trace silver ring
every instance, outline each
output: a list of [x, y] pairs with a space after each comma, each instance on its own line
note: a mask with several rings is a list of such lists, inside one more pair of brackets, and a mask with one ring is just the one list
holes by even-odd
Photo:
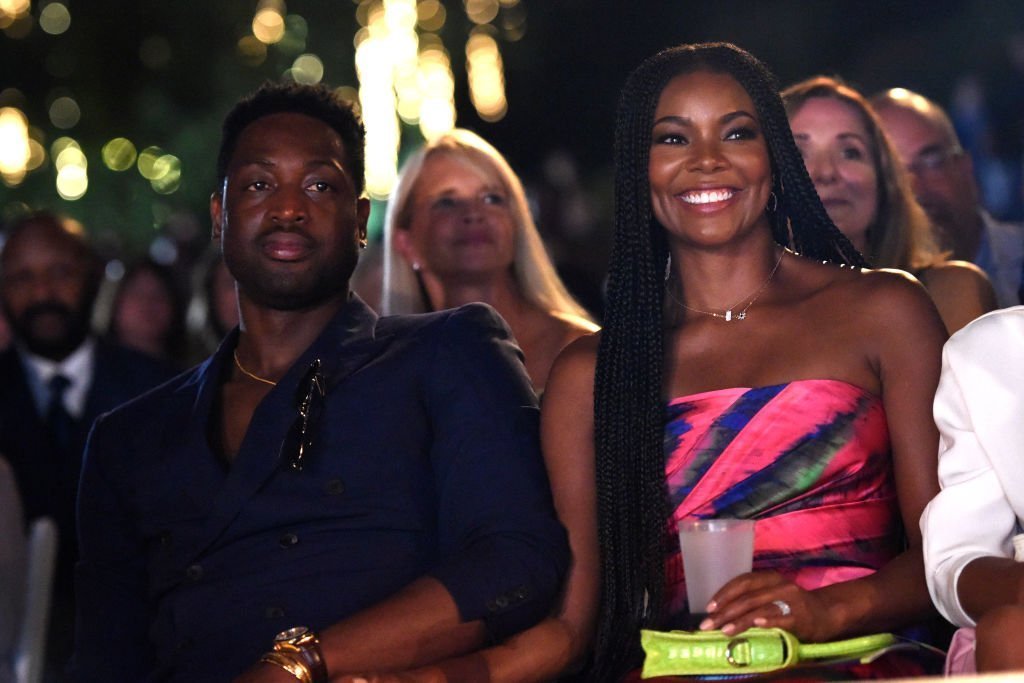
[[792, 611], [791, 607], [787, 601], [781, 600], [775, 600], [771, 603], [778, 608], [781, 613], [781, 616], [785, 617], [790, 615]]

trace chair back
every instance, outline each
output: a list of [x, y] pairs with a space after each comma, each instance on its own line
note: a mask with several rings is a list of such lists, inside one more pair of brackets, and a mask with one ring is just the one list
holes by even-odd
[[30, 524], [28, 533], [26, 587], [23, 618], [14, 651], [14, 668], [17, 683], [41, 683], [45, 661], [45, 647], [48, 633], [50, 605], [53, 589], [53, 582], [57, 550], [58, 532], [54, 520], [48, 517], [41, 517], [33, 520]]

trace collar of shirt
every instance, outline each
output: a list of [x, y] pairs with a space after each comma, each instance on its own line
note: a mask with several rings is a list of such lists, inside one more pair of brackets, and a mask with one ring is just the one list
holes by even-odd
[[80, 418], [84, 414], [87, 395], [92, 381], [95, 363], [96, 340], [89, 336], [79, 347], [62, 361], [57, 362], [31, 353], [22, 348], [21, 353], [28, 371], [30, 387], [40, 416], [45, 413], [49, 399], [49, 381], [57, 374], [63, 374], [70, 382], [64, 396], [65, 409], [75, 418]]

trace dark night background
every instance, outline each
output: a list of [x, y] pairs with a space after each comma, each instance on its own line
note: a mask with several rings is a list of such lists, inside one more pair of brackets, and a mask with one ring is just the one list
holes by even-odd
[[[692, 2], [688, 0], [521, 0], [518, 12], [525, 10], [525, 34], [517, 41], [500, 40], [509, 106], [508, 114], [495, 124], [482, 121], [472, 109], [466, 87], [464, 45], [471, 24], [460, 0], [443, 0], [449, 19], [440, 33], [451, 56], [456, 85], [457, 125], [475, 129], [505, 153], [530, 189], [543, 233], [551, 234], [556, 258], [571, 271], [601, 271], [611, 216], [611, 142], [617, 93], [630, 69], [657, 49], [684, 41], [729, 40], [747, 48], [774, 69], [783, 85], [817, 73], [839, 74], [868, 94], [900, 84], [951, 106], [957, 93], [980, 92], [982, 106], [967, 109], [956, 119], [976, 160], [993, 213], [1009, 218], [1021, 216], [1021, 148], [1024, 137], [1024, 3], [1019, 0], [899, 2], [836, 0], [752, 0], [732, 2]], [[236, 98], [268, 78], [278, 78], [300, 52], [316, 53], [324, 62], [326, 83], [357, 86], [353, 61], [357, 3], [353, 0], [288, 0], [286, 13], [305, 17], [309, 34], [298, 52], [271, 45], [265, 63], [248, 67], [236, 56], [235, 43], [249, 32], [257, 0], [177, 1], [67, 0], [72, 19], [69, 31], [53, 37], [34, 26], [23, 38], [0, 32], [0, 106], [15, 104], [45, 133], [47, 145], [62, 134], [78, 139], [89, 161], [89, 190], [79, 201], [63, 201], [55, 191], [52, 163], [29, 174], [19, 187], [0, 187], [0, 217], [31, 207], [48, 207], [78, 217], [108, 251], [129, 257], [144, 251], [154, 236], [170, 232], [179, 243], [202, 245], [209, 230], [205, 204], [211, 188], [220, 119]], [[130, 137], [139, 148], [155, 144], [182, 159], [182, 184], [174, 194], [158, 195], [138, 173], [109, 171], [98, 158], [104, 142], [116, 136]], [[49, 101], [64, 91], [72, 93], [82, 109], [81, 122], [68, 132], [52, 128], [46, 114]], [[139, 46], [156, 35], [171, 47], [167, 64], [154, 69], [141, 63]], [[586, 257], [569, 264], [565, 256], [590, 246]], [[416, 135], [402, 135], [406, 146], [417, 144]], [[31, 11], [36, 17], [45, 4], [35, 1]], [[552, 175], [553, 156], [561, 171]]]

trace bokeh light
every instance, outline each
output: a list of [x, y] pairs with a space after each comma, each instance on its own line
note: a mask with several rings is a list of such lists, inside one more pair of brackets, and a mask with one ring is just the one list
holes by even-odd
[[78, 104], [72, 96], [59, 96], [52, 101], [49, 108], [49, 117], [52, 124], [56, 127], [62, 129], [70, 129], [77, 125], [81, 116], [81, 111]]
[[7, 37], [16, 40], [25, 38], [30, 35], [34, 26], [34, 20], [30, 13], [26, 12], [19, 15], [0, 14], [0, 29], [2, 29]]
[[494, 20], [498, 13], [499, 9], [499, 5], [498, 0], [464, 0], [464, 5], [466, 13], [472, 22], [479, 24], [486, 24]]
[[285, 17], [285, 30], [281, 40], [276, 43], [277, 48], [286, 53], [297, 55], [306, 51], [307, 40], [308, 36], [308, 25], [305, 19], [301, 15], [290, 14]]
[[500, 120], [507, 112], [507, 103], [504, 84], [503, 64], [497, 43], [485, 26], [472, 31], [466, 46], [467, 72], [469, 81], [471, 101], [482, 119], [492, 122]]
[[158, 194], [171, 194], [179, 189], [181, 181], [181, 163], [178, 158], [170, 154], [163, 154], [154, 161], [152, 171], [153, 177], [149, 179], [152, 187]]
[[54, 160], [54, 165], [57, 170], [56, 187], [58, 194], [65, 200], [74, 201], [84, 196], [88, 187], [87, 160], [78, 142], [70, 137], [60, 137], [51, 146], [51, 155]]
[[44, 7], [40, 13], [38, 21], [41, 29], [48, 34], [55, 35], [59, 35], [67, 31], [71, 24], [71, 15], [66, 5], [59, 2], [51, 2]]
[[13, 29], [17, 32], [16, 23], [20, 23], [29, 19], [30, 0], [0, 0], [0, 29], [6, 30], [11, 37], [22, 37], [24, 36], [11, 35], [9, 29]]
[[267, 49], [266, 45], [253, 36], [245, 36], [239, 40], [236, 46], [236, 53], [243, 64], [250, 67], [257, 67], [264, 63], [267, 56]]
[[135, 145], [126, 138], [120, 137], [112, 139], [105, 144], [102, 149], [101, 154], [104, 164], [111, 170], [120, 172], [128, 170], [134, 166], [137, 156], [137, 151]]
[[291, 67], [291, 76], [296, 82], [304, 84], [314, 84], [318, 83], [323, 79], [324, 73], [324, 65], [321, 59], [317, 56], [313, 54], [303, 54], [296, 58]]
[[27, 118], [19, 109], [12, 107], [0, 108], [0, 176], [8, 186], [18, 185], [23, 179], [28, 168], [31, 152]]
[[148, 146], [138, 155], [137, 166], [140, 175], [148, 180], [152, 180], [158, 177], [159, 172], [155, 170], [156, 162], [164, 153], [162, 149], [156, 146]]
[[59, 195], [66, 200], [73, 201], [81, 198], [86, 192], [88, 188], [87, 168], [76, 165], [68, 165], [59, 171], [56, 180], [56, 188]]
[[446, 11], [444, 6], [437, 0], [423, 0], [417, 4], [418, 25], [422, 30], [430, 32], [439, 32], [443, 27], [446, 20]]
[[273, 44], [278, 42], [284, 37], [285, 29], [285, 23], [283, 14], [277, 8], [267, 7], [257, 11], [252, 23], [252, 33], [258, 40], [266, 44]]

